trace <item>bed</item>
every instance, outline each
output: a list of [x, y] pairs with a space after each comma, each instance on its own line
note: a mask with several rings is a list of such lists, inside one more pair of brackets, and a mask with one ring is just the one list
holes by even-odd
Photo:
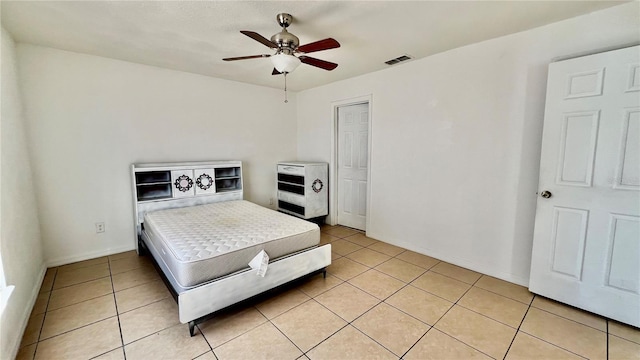
[[[320, 246], [320, 234], [318, 225], [301, 219], [265, 208], [242, 199], [241, 162], [206, 162], [205, 163], [133, 164], [134, 200], [138, 254], [148, 253], [178, 304], [180, 322], [189, 324], [189, 332], [193, 336], [196, 324], [220, 310], [302, 277], [325, 270], [331, 262], [331, 244]], [[239, 180], [232, 191], [223, 191], [223, 182], [219, 187], [212, 176], [210, 182], [216, 191], [199, 195], [185, 196], [179, 186], [186, 187], [190, 181], [184, 181], [183, 175], [196, 180], [194, 184], [202, 183], [199, 172], [216, 174], [217, 166], [239, 168]], [[149, 197], [139, 195], [146, 192], [146, 180], [152, 187], [162, 182], [164, 172], [175, 172], [171, 179], [172, 191], [161, 198], [156, 191]], [[249, 267], [249, 262], [264, 250], [270, 258], [264, 276], [258, 276], [258, 270]], [[219, 171], [228, 175], [229, 171]]]

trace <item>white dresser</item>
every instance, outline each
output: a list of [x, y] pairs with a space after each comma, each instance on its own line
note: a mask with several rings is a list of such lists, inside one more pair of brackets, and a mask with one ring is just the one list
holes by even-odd
[[328, 163], [306, 162], [281, 162], [277, 165], [278, 211], [306, 219], [315, 218], [328, 215]]

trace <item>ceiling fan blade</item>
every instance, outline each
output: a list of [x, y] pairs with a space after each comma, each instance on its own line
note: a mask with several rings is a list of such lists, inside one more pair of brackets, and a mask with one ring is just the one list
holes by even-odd
[[276, 48], [279, 46], [273, 42], [259, 34], [255, 32], [251, 31], [239, 31], [243, 34], [261, 43], [270, 48]]
[[243, 56], [240, 57], [224, 58], [221, 60], [228, 61], [232, 61], [249, 59], [260, 58], [266, 58], [272, 56], [268, 54], [263, 54], [261, 55]]
[[338, 64], [318, 59], [312, 57], [304, 56], [298, 56], [301, 61], [301, 62], [306, 64], [324, 69], [330, 71], [334, 69], [338, 66]]
[[272, 72], [272, 75], [279, 75], [283, 73], [279, 72], [275, 67]]
[[299, 52], [308, 53], [319, 51], [336, 48], [340, 47], [340, 45], [335, 39], [331, 38], [328, 38], [300, 46], [297, 49]]

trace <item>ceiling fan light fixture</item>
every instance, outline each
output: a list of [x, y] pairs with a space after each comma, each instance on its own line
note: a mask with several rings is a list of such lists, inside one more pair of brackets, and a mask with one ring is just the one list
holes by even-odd
[[281, 73], [290, 73], [294, 71], [301, 63], [300, 59], [292, 55], [289, 55], [281, 53], [276, 55], [270, 57], [270, 58], [275, 69]]

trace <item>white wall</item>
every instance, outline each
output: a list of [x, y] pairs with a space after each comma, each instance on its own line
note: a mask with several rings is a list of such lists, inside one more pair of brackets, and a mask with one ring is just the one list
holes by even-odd
[[[35, 178], [45, 255], [48, 265], [55, 265], [122, 251], [134, 248], [133, 216], [130, 165], [135, 162], [151, 162], [217, 160], [242, 160], [244, 167], [245, 198], [266, 206], [275, 193], [275, 168], [278, 161], [295, 158], [296, 149], [295, 94], [290, 94], [291, 101], [285, 105], [283, 91], [209, 77], [31, 45], [19, 44], [18, 52]], [[106, 233], [95, 234], [95, 222], [106, 222]]]
[[0, 200], [0, 249], [7, 285], [16, 285], [2, 316], [0, 329], [0, 359], [10, 359], [15, 356], [23, 331], [40, 288], [45, 269], [44, 265], [38, 218], [29, 156], [29, 151], [26, 138], [22, 103], [17, 78], [16, 51], [14, 42], [6, 30], [1, 28], [1, 58], [0, 62], [1, 72], [0, 149], [1, 155]]
[[[298, 158], [330, 161], [332, 102], [372, 94], [371, 200], [369, 236], [386, 241], [469, 268], [517, 283], [528, 284], [534, 220], [547, 68], [548, 62], [557, 57], [611, 48], [640, 41], [640, 8], [636, 2], [504, 37], [460, 48], [377, 72], [298, 93]], [[425, 35], [425, 41], [438, 34]]]

